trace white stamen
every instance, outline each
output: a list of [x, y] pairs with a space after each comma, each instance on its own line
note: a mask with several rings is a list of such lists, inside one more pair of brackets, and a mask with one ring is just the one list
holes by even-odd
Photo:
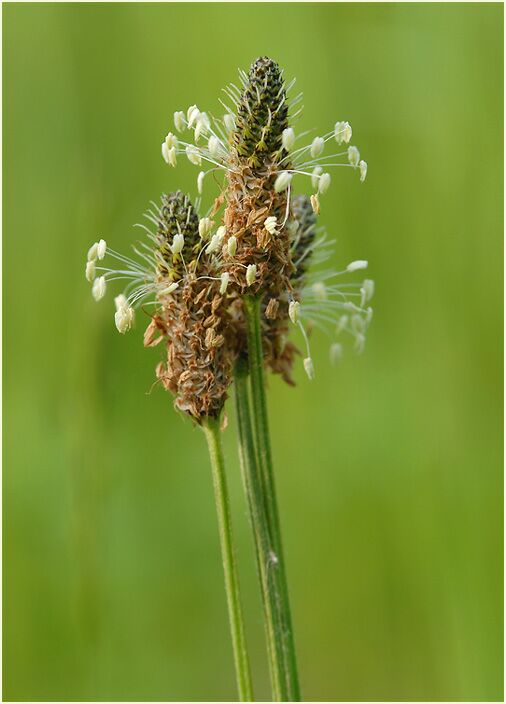
[[226, 292], [228, 285], [230, 277], [230, 274], [227, 272], [223, 272], [220, 281], [221, 281], [220, 288], [220, 294], [224, 294]]
[[312, 380], [315, 378], [315, 372], [313, 362], [311, 357], [306, 357], [303, 362], [305, 371], [309, 379]]
[[348, 323], [348, 316], [344, 315], [340, 317], [336, 326], [336, 335], [339, 335], [346, 327]]
[[168, 165], [169, 162], [169, 153], [168, 155], [169, 150], [164, 140], [161, 145], [161, 153], [163, 158]]
[[313, 194], [312, 196], [311, 194], [310, 200], [313, 211], [316, 215], [320, 215], [320, 206], [319, 199], [317, 194]]
[[365, 345], [365, 335], [361, 333], [358, 333], [355, 338], [355, 349], [358, 354], [360, 354], [364, 351]]
[[351, 319], [351, 326], [354, 332], [363, 334], [365, 330], [366, 325], [364, 320], [360, 314], [354, 314]]
[[256, 278], [257, 268], [255, 264], [251, 264], [247, 266], [246, 277], [246, 282], [248, 286], [252, 285]]
[[316, 158], [317, 157], [323, 152], [324, 146], [324, 139], [320, 137], [315, 137], [312, 143], [311, 148], [311, 154], [312, 158]]
[[210, 233], [214, 224], [214, 221], [207, 217], [200, 219], [199, 224], [199, 234], [202, 239], [206, 239]]
[[292, 179], [293, 175], [285, 171], [280, 173], [276, 179], [274, 186], [275, 191], [278, 193], [282, 192], [287, 189]]
[[323, 173], [320, 177], [319, 182], [318, 191], [320, 194], [324, 194], [328, 189], [330, 185], [331, 181], [331, 177], [329, 173]]
[[284, 129], [282, 135], [282, 144], [283, 148], [287, 151], [291, 151], [295, 141], [295, 134], [293, 128], [289, 127]]
[[228, 241], [227, 244], [227, 250], [228, 254], [232, 257], [235, 256], [237, 249], [237, 239], [235, 236], [231, 236]]
[[176, 234], [173, 238], [173, 242], [171, 248], [173, 255], [175, 255], [179, 254], [182, 250], [184, 246], [184, 235], [182, 234]]
[[368, 307], [366, 311], [366, 324], [369, 325], [372, 320], [373, 316], [373, 309], [370, 307]]
[[175, 112], [174, 113], [174, 124], [176, 129], [180, 132], [184, 131], [186, 124], [185, 116], [183, 111], [177, 111]]
[[96, 269], [94, 260], [89, 260], [91, 261], [87, 261], [86, 266], [85, 273], [86, 279], [90, 282], [92, 282], [95, 278]]
[[368, 165], [366, 164], [368, 163], [363, 160], [362, 159], [359, 163], [360, 173], [360, 181], [363, 182], [365, 181], [367, 174]]
[[224, 115], [223, 121], [226, 129], [229, 133], [235, 130], [236, 125], [235, 122], [235, 116], [232, 114], [228, 113]]
[[300, 304], [298, 301], [291, 301], [289, 305], [289, 317], [293, 324], [297, 324], [298, 320], [299, 320]]
[[186, 148], [186, 153], [187, 157], [192, 164], [197, 165], [201, 165], [201, 156], [198, 148], [192, 145], [188, 145]]
[[93, 283], [92, 290], [92, 295], [96, 302], [100, 300], [105, 296], [106, 290], [106, 281], [104, 276], [95, 279]]
[[319, 179], [320, 176], [323, 172], [323, 168], [319, 165], [314, 168], [313, 173], [311, 180], [312, 182], [312, 186], [314, 190], [317, 190], [319, 185]]
[[366, 260], [357, 260], [352, 262], [347, 265], [346, 270], [348, 272], [353, 272], [359, 270], [366, 269], [368, 265], [368, 261]]
[[170, 149], [174, 147], [177, 149], [178, 145], [178, 140], [176, 136], [171, 132], [170, 132], [166, 135], [165, 140], [165, 145], [166, 143], [168, 149]]
[[206, 253], [212, 253], [216, 251], [220, 248], [223, 238], [223, 234], [222, 236], [219, 231], [213, 235], [206, 249]]
[[200, 115], [200, 111], [196, 105], [194, 105], [189, 107], [187, 112], [188, 128], [191, 128], [196, 121]]
[[122, 334], [126, 333], [131, 327], [133, 323], [134, 319], [134, 312], [133, 308], [126, 306], [117, 309], [114, 317], [117, 330]]
[[348, 158], [349, 162], [353, 167], [357, 167], [359, 163], [360, 159], [360, 153], [357, 147], [355, 146], [350, 146], [348, 149]]
[[374, 293], [374, 281], [369, 279], [365, 279], [362, 286], [360, 290], [361, 296], [361, 307], [364, 307], [367, 302], [373, 297]]

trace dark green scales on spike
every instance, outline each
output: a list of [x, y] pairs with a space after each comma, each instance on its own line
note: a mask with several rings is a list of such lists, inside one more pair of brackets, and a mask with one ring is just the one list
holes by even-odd
[[288, 127], [288, 110], [284, 80], [280, 68], [277, 63], [267, 57], [260, 57], [252, 65], [249, 71], [248, 80], [240, 99], [237, 108], [236, 130], [234, 134], [234, 143], [239, 156], [247, 159], [250, 165], [258, 168], [264, 164], [267, 158], [281, 157], [286, 155], [282, 147], [282, 134], [284, 129]]
[[179, 191], [168, 194], [163, 194], [161, 198], [161, 204], [159, 208], [156, 238], [158, 247], [155, 251], [158, 273], [162, 276], [167, 276], [176, 281], [180, 279], [184, 272], [184, 265], [180, 254], [173, 255], [171, 247], [175, 235], [180, 234], [184, 235], [184, 247], [182, 253], [187, 265], [193, 254], [200, 247], [199, 226], [199, 217], [188, 196]]
[[293, 245], [292, 256], [292, 260], [295, 265], [295, 271], [290, 279], [296, 286], [306, 274], [310, 264], [311, 256], [311, 252], [309, 248], [313, 245], [316, 233], [316, 216], [312, 208], [310, 198], [304, 195], [300, 195], [292, 198], [292, 217], [295, 224], [292, 236]]

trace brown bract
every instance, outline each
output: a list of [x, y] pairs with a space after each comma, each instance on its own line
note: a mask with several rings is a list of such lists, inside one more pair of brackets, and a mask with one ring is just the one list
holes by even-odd
[[229, 338], [233, 330], [229, 323], [229, 317], [224, 299], [219, 292], [219, 282], [188, 276], [179, 288], [171, 294], [160, 299], [160, 308], [152, 319], [145, 333], [145, 346], [153, 346], [164, 340], [166, 347], [167, 359], [159, 364], [156, 370], [157, 377], [165, 388], [175, 395], [175, 407], [191, 416], [196, 422], [201, 423], [205, 417], [218, 417], [226, 400], [228, 388], [231, 382], [234, 357], [234, 344]]

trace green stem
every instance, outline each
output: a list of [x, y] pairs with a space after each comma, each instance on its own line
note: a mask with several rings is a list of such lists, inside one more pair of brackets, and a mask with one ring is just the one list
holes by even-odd
[[253, 702], [253, 693], [241, 606], [238, 573], [233, 544], [231, 522], [223, 454], [220, 436], [219, 419], [207, 418], [202, 426], [207, 441], [212, 469], [213, 481], [217, 513], [228, 608], [238, 690], [240, 701]]
[[274, 549], [271, 555], [272, 570], [275, 574], [279, 591], [277, 604], [281, 629], [280, 637], [283, 654], [285, 681], [289, 701], [300, 701], [300, 692], [286, 575], [282, 547], [280, 526], [275, 487], [270, 441], [265, 388], [260, 309], [260, 299], [252, 296], [246, 296], [244, 300], [246, 313], [247, 325], [249, 366], [254, 413], [254, 422], [257, 452], [265, 510], [269, 527], [269, 531]]
[[288, 697], [284, 667], [284, 659], [281, 641], [281, 624], [277, 606], [279, 602], [277, 585], [272, 567], [271, 556], [274, 552], [269, 530], [261, 478], [255, 450], [252, 428], [248, 384], [248, 365], [244, 360], [239, 360], [236, 365], [235, 374], [235, 393], [239, 438], [239, 452], [243, 481], [248, 502], [250, 518], [254, 539], [258, 573], [260, 581], [265, 624], [268, 658], [271, 681], [273, 701], [286, 701]]

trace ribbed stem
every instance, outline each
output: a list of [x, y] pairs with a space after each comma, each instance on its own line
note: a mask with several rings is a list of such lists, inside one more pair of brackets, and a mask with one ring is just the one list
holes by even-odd
[[239, 582], [237, 566], [233, 544], [231, 521], [223, 455], [220, 436], [219, 419], [207, 418], [202, 425], [207, 441], [212, 469], [213, 481], [217, 513], [229, 617], [235, 665], [237, 685], [240, 701], [247, 702], [253, 701], [253, 692], [246, 645], [245, 634], [240, 598]]
[[257, 459], [253, 436], [248, 383], [248, 364], [243, 360], [239, 360], [236, 365], [235, 374], [235, 393], [239, 438], [239, 453], [244, 486], [249, 508], [250, 520], [253, 532], [258, 573], [261, 589], [269, 666], [273, 701], [286, 701], [288, 697], [284, 667], [284, 657], [282, 645], [282, 626], [280, 621], [278, 608], [279, 598], [278, 586], [272, 560], [274, 548], [270, 534], [264, 499], [260, 469]]
[[275, 488], [269, 432], [265, 386], [260, 311], [260, 299], [251, 295], [244, 298], [247, 324], [249, 366], [254, 414], [254, 424], [261, 490], [263, 495], [263, 502], [268, 524], [271, 543], [274, 548], [270, 555], [271, 570], [274, 574], [277, 592], [275, 602], [280, 627], [277, 632], [278, 646], [283, 653], [284, 688], [288, 701], [300, 701], [300, 692], [286, 575], [282, 547], [281, 535]]

